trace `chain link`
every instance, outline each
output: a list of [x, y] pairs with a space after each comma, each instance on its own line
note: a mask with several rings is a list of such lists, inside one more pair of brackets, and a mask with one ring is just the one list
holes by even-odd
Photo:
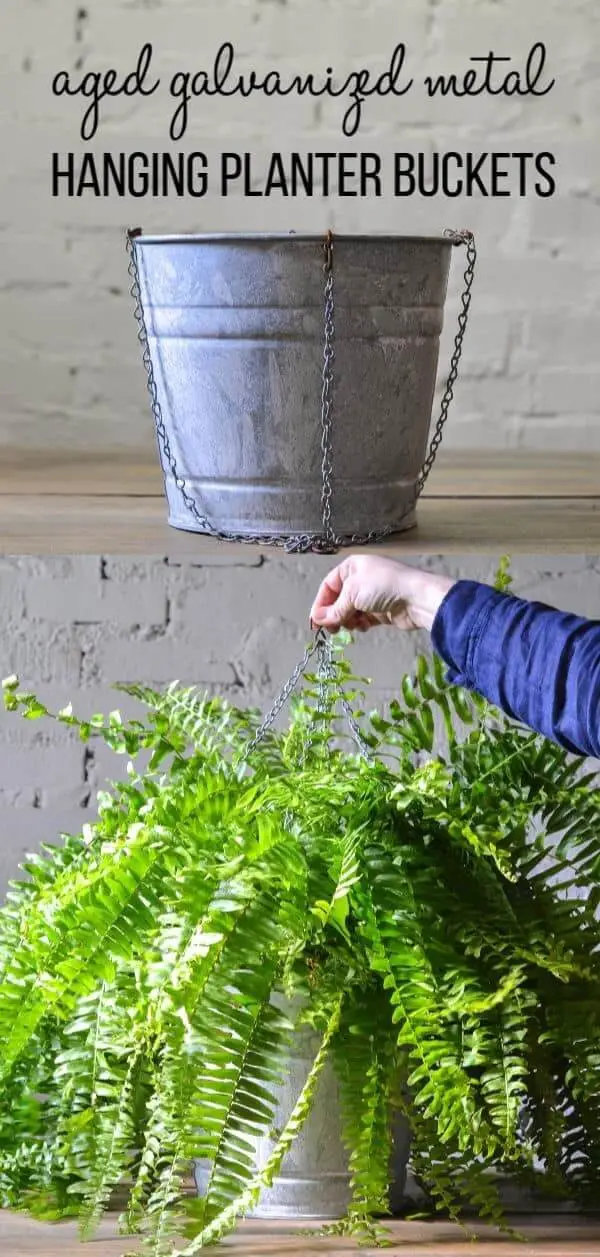
[[[164, 475], [169, 471], [185, 505], [201, 532], [223, 541], [282, 548], [288, 553], [335, 554], [341, 548], [370, 545], [382, 540], [397, 530], [397, 524], [383, 530], [341, 535], [333, 529], [333, 461], [332, 440], [333, 418], [335, 307], [334, 284], [334, 240], [330, 231], [325, 238], [324, 330], [321, 409], [322, 489], [321, 496], [322, 534], [272, 535], [261, 534], [251, 535], [227, 532], [217, 529], [201, 511], [187, 489], [185, 480], [178, 469], [164, 420], [154, 373], [144, 312], [136, 245], [141, 229], [127, 231], [128, 268], [136, 322]], [[474, 235], [469, 231], [448, 230], [444, 234], [454, 246], [467, 246], [467, 259], [458, 325], [447, 383], [441, 403], [440, 412], [423, 466], [417, 481], [414, 494], [402, 518], [409, 516], [421, 494], [438, 452], [454, 393], [468, 319], [477, 256]]]

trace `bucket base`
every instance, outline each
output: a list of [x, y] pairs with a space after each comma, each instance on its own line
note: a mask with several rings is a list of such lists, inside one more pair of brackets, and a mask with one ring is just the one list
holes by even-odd
[[[319, 1142], [310, 1139], [310, 1127], [299, 1136], [299, 1145], [288, 1152], [286, 1160], [291, 1163], [274, 1181], [272, 1187], [264, 1189], [256, 1206], [247, 1216], [255, 1219], [323, 1224], [338, 1221], [346, 1217], [351, 1200], [351, 1185], [347, 1153], [341, 1142], [338, 1111], [327, 1107], [327, 1090], [322, 1089], [321, 1094], [329, 1121], [324, 1138]], [[400, 1114], [396, 1114], [393, 1125], [393, 1149], [390, 1170], [389, 1210], [392, 1217], [400, 1214], [406, 1193], [411, 1137], [407, 1120]], [[205, 1196], [210, 1177], [210, 1165], [203, 1161], [194, 1161], [193, 1171], [197, 1192], [200, 1197]], [[308, 1119], [315, 1127], [321, 1114], [312, 1112]], [[323, 1161], [332, 1167], [337, 1162], [339, 1168], [325, 1168]]]
[[[240, 476], [234, 480], [200, 478], [184, 469], [186, 493], [196, 509], [190, 507], [171, 476], [165, 475], [165, 490], [169, 524], [181, 531], [204, 531], [209, 534], [212, 528], [226, 536], [256, 538], [291, 538], [297, 536], [321, 536], [323, 532], [321, 489], [309, 481], [291, 483], [272, 478], [258, 481]], [[338, 478], [334, 487], [331, 516], [334, 533], [342, 537], [359, 536], [386, 531], [401, 532], [413, 526], [418, 505], [416, 476], [406, 475], [387, 482], [362, 479], [351, 482]], [[202, 529], [198, 518], [209, 521], [210, 528]]]
[[[347, 1172], [331, 1172], [305, 1177], [300, 1175], [284, 1174], [276, 1179], [272, 1188], [264, 1190], [258, 1204], [247, 1216], [258, 1220], [300, 1221], [308, 1223], [336, 1222], [345, 1217], [350, 1201], [350, 1178]], [[203, 1197], [210, 1177], [210, 1169], [203, 1162], [195, 1162], [194, 1173], [198, 1195]]]
[[[268, 539], [275, 537], [282, 537], [289, 538], [297, 535], [296, 531], [285, 529], [254, 529], [247, 527], [231, 529], [224, 528], [224, 531], [233, 533], [235, 537], [249, 537], [259, 536]], [[213, 536], [210, 532], [193, 526], [191, 521], [193, 517], [188, 514], [184, 515], [171, 511], [168, 515], [168, 525], [176, 530], [203, 536]], [[416, 510], [413, 509], [396, 525], [388, 536], [393, 537], [417, 527]], [[302, 535], [321, 536], [320, 532], [305, 530]], [[365, 528], [365, 532], [370, 531], [369, 527]], [[354, 530], [360, 535], [359, 530]]]

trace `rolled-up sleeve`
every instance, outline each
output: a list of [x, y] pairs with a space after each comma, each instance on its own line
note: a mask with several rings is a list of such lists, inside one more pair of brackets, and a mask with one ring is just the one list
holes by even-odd
[[474, 581], [460, 580], [451, 589], [440, 606], [432, 628], [432, 647], [447, 665], [449, 681], [475, 691], [508, 714], [572, 752], [600, 758], [600, 622], [586, 619], [534, 602], [529, 602]]

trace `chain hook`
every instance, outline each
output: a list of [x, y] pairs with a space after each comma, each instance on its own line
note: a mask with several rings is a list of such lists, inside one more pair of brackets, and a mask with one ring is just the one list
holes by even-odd
[[314, 643], [318, 650], [322, 650], [325, 646], [327, 649], [329, 640], [327, 633], [324, 627], [315, 625], [311, 617], [310, 622], [311, 629], [314, 633]]

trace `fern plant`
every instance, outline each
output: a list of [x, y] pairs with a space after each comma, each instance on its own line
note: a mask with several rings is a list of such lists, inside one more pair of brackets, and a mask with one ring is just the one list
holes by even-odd
[[[492, 1167], [582, 1202], [597, 1200], [600, 1180], [600, 930], [595, 917], [600, 895], [600, 792], [575, 758], [490, 710], [478, 697], [446, 684], [439, 660], [422, 658], [385, 716], [357, 711], [364, 683], [351, 674], [341, 643], [321, 644], [319, 672], [308, 672], [283, 731], [259, 726], [259, 716], [175, 685], [160, 693], [141, 687], [123, 687], [145, 705], [145, 718], [124, 723], [118, 713], [80, 722], [67, 707], [54, 718], [132, 758], [128, 780], [100, 794], [98, 822], [29, 858], [0, 915], [0, 1204], [47, 1217], [79, 1216], [82, 1236], [90, 1236], [120, 1182], [128, 1185], [123, 1230], [140, 1233], [149, 1252], [191, 1254], [225, 1236], [272, 1182], [312, 1105], [322, 1068], [330, 1060], [338, 1074], [352, 1185], [348, 1228], [367, 1228], [387, 1210], [392, 1118], [398, 1108], [411, 1122], [413, 1168], [437, 1206], [455, 1217], [469, 1204], [484, 1218], [503, 1223]], [[304, 1088], [266, 1166], [254, 1163], [255, 1136], [269, 1132], [296, 1024], [281, 1012], [274, 995], [292, 996], [321, 1042]], [[5, 706], [31, 720], [50, 717], [46, 707], [12, 678], [4, 684]], [[191, 1162], [198, 1157], [210, 1163], [209, 1186], [201, 1201], [185, 1191]]]

